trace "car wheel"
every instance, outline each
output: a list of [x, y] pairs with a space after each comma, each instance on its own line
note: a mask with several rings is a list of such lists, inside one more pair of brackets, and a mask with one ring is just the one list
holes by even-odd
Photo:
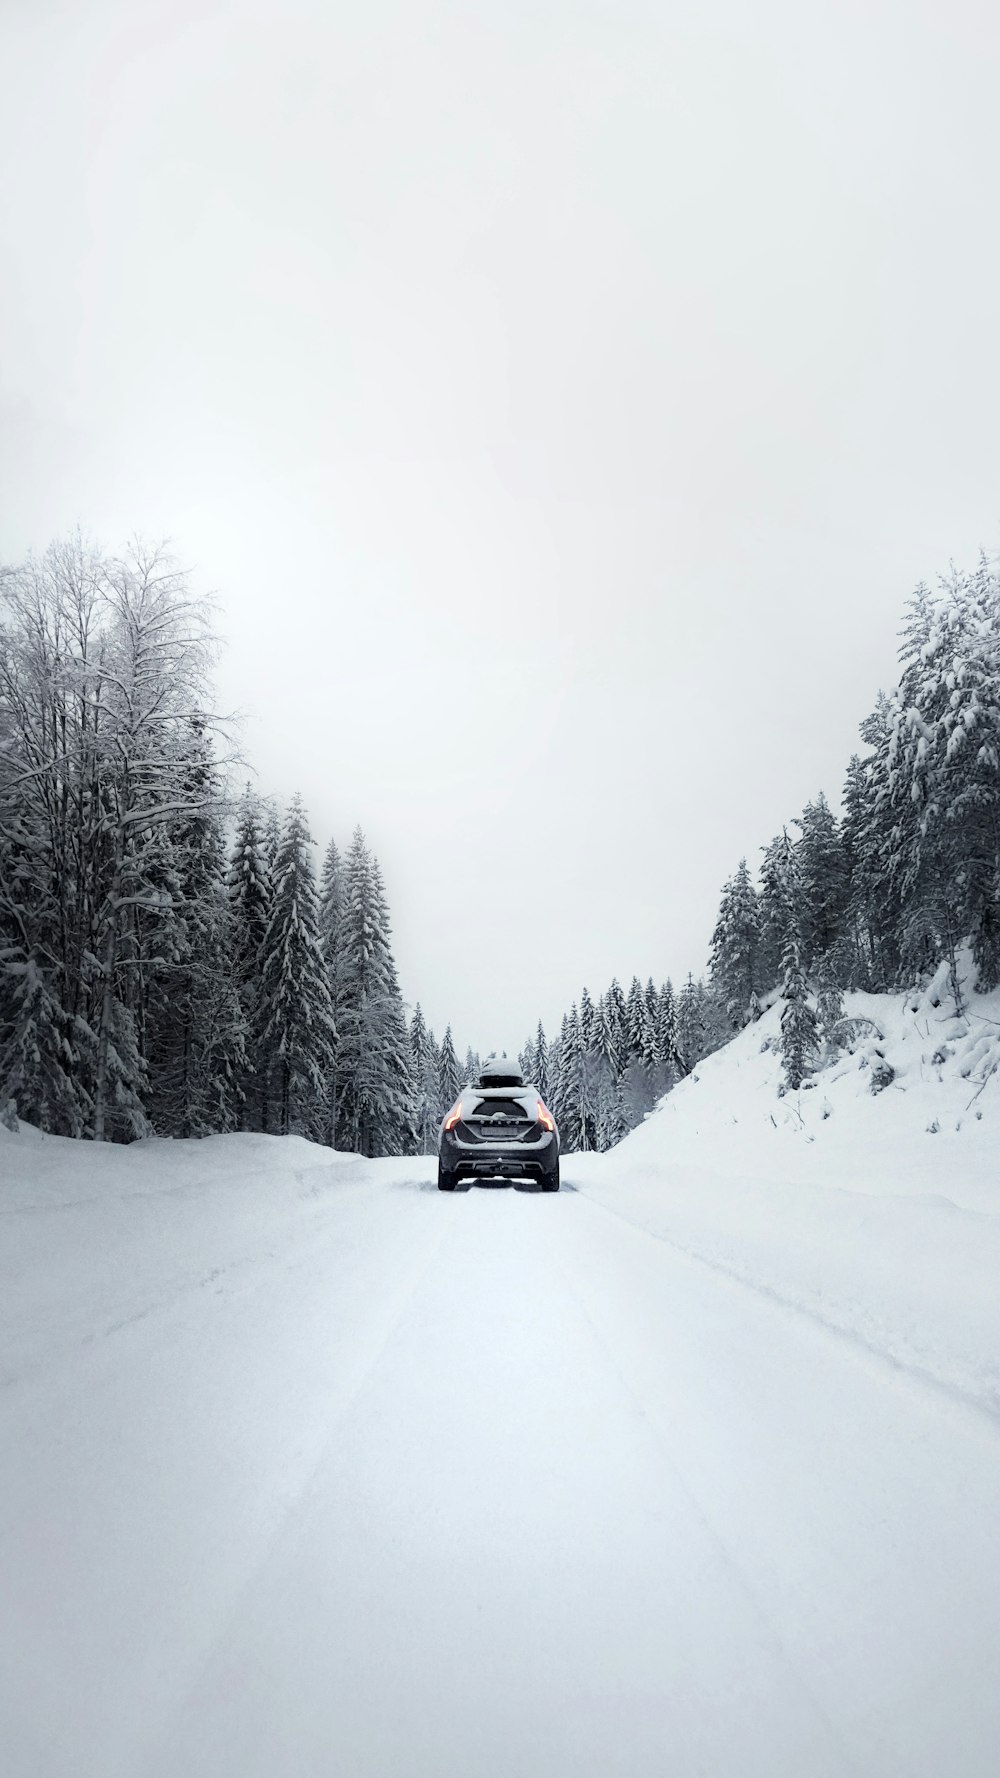
[[560, 1179], [558, 1163], [555, 1168], [543, 1176], [542, 1187], [543, 1191], [550, 1191], [552, 1192], [560, 1190]]
[[441, 1191], [454, 1191], [456, 1186], [456, 1179], [454, 1174], [442, 1168], [439, 1163], [438, 1176], [438, 1189]]

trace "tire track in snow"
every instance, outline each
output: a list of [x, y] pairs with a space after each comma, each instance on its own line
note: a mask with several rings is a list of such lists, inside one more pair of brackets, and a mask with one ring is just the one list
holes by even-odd
[[573, 1276], [550, 1243], [551, 1259], [590, 1339], [656, 1445], [662, 1467], [666, 1469], [720, 1561], [748, 1603], [760, 1629], [764, 1641], [786, 1669], [842, 1759], [845, 1773], [852, 1773], [857, 1778], [868, 1778], [849, 1750], [842, 1733], [793, 1656], [758, 1588], [681, 1470], [672, 1453], [671, 1439], [657, 1412], [638, 1390], [596, 1323]]
[[688, 1262], [745, 1291], [841, 1342], [855, 1357], [874, 1361], [878, 1367], [908, 1378], [965, 1411], [969, 1411], [985, 1421], [993, 1431], [1000, 1432], [1000, 1396], [993, 1387], [979, 1391], [968, 1388], [910, 1358], [905, 1357], [868, 1338], [856, 1325], [824, 1315], [822, 1311], [776, 1286], [757, 1279], [721, 1258], [712, 1257], [645, 1223], [639, 1222], [581, 1187], [572, 1188], [592, 1207], [607, 1214], [637, 1234], [654, 1240]]

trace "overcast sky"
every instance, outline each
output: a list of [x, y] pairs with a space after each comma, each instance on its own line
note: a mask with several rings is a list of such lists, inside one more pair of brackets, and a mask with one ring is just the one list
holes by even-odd
[[105, 542], [166, 535], [222, 602], [222, 699], [248, 712], [244, 742], [265, 791], [304, 793], [319, 844], [362, 823], [386, 871], [404, 993], [464, 1044], [516, 1046], [539, 1014], [552, 1024], [582, 984], [703, 969], [722, 880], [822, 787], [836, 801], [859, 720], [894, 673], [896, 622], [912, 585], [999, 543], [1000, 8], [967, 0], [696, 0], [483, 0], [479, 3], [132, 0], [0, 0], [0, 555], [10, 560], [78, 523]]

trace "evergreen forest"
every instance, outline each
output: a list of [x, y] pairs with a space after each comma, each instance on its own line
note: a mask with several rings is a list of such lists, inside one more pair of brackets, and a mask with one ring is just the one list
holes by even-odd
[[[231, 726], [213, 704], [212, 671], [218, 645], [211, 608], [165, 552], [136, 544], [115, 557], [73, 536], [0, 573], [0, 1116], [59, 1134], [115, 1141], [243, 1130], [296, 1134], [368, 1155], [434, 1152], [440, 1118], [480, 1065], [475, 1051], [457, 1052], [450, 1025], [438, 1040], [417, 1004], [408, 1011], [394, 961], [388, 900], [381, 869], [360, 827], [342, 848], [330, 840], [318, 871], [307, 811], [296, 796], [283, 811], [244, 782]], [[763, 847], [756, 870], [742, 858], [723, 888], [703, 978], [611, 982], [595, 999], [585, 986], [550, 1037], [539, 1020], [520, 1053], [521, 1066], [555, 1112], [565, 1150], [610, 1148], [704, 1057], [780, 999], [783, 1076], [791, 1091], [849, 1034], [844, 992], [905, 990], [945, 964], [961, 1011], [960, 952], [969, 946], [980, 991], [1000, 983], [1000, 574], [984, 556], [974, 570], [918, 587], [903, 613], [897, 682], [859, 726], [862, 747], [848, 762], [839, 813], [820, 792]]]

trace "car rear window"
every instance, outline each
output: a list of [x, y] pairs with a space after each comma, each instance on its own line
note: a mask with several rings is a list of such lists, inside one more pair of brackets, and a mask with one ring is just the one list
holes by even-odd
[[500, 1119], [529, 1121], [526, 1109], [519, 1101], [512, 1098], [491, 1097], [478, 1099], [468, 1115], [477, 1119], [495, 1118]]

